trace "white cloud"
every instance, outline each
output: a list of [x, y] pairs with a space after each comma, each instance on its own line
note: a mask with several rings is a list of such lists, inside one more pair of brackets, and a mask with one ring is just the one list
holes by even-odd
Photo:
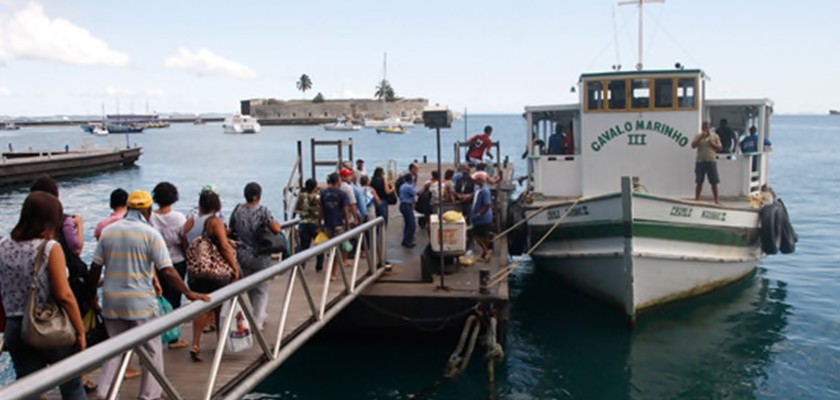
[[224, 58], [215, 54], [206, 48], [199, 49], [195, 53], [185, 48], [179, 48], [177, 54], [167, 58], [163, 63], [167, 68], [183, 70], [194, 74], [201, 77], [206, 76], [217, 76], [234, 78], [239, 79], [253, 79], [258, 77], [258, 74], [250, 68], [238, 62]]
[[166, 90], [162, 89], [152, 88], [154, 89], [148, 89], [144, 92], [147, 97], [151, 97], [164, 98], [169, 96], [169, 94]]
[[129, 64], [129, 55], [113, 50], [102, 40], [93, 36], [89, 31], [66, 20], [58, 18], [52, 19], [45, 15], [42, 6], [30, 3], [27, 7], [17, 12], [10, 18], [0, 18], [0, 62], [13, 59], [24, 59], [59, 62], [80, 65], [113, 66], [125, 66]]
[[8, 88], [4, 87], [0, 87], [0, 97], [11, 97], [12, 95], [12, 93]]

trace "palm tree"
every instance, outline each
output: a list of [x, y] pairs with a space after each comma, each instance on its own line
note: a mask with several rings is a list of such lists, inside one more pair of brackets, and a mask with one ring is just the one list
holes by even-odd
[[374, 97], [380, 100], [384, 98], [387, 101], [392, 101], [396, 98], [394, 90], [390, 84], [387, 80], [383, 79], [380, 84], [376, 87], [376, 91]]
[[307, 74], [302, 74], [296, 84], [297, 89], [303, 92], [305, 98], [305, 92], [310, 89], [312, 88], [312, 82], [310, 78]]

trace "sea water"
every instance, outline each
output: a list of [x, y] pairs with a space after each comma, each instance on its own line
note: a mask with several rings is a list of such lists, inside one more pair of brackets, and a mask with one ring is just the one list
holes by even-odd
[[[504, 343], [505, 360], [496, 370], [496, 395], [503, 399], [840, 399], [840, 253], [835, 245], [840, 239], [840, 212], [836, 209], [840, 191], [840, 166], [836, 161], [840, 146], [840, 116], [774, 116], [772, 123], [771, 185], [786, 203], [800, 238], [796, 254], [765, 257], [754, 275], [714, 293], [662, 308], [641, 318], [631, 330], [619, 315], [604, 305], [566, 289], [526, 264], [511, 277], [511, 317]], [[220, 124], [174, 124], [169, 128], [128, 136], [128, 143], [143, 146], [143, 154], [136, 167], [60, 180], [60, 196], [67, 212], [85, 218], [84, 260], [89, 260], [96, 243], [91, 234], [96, 221], [108, 215], [108, 195], [115, 188], [151, 190], [158, 181], [171, 181], [179, 188], [181, 199], [174, 208], [185, 213], [195, 206], [199, 188], [209, 182], [219, 187], [225, 213], [241, 200], [244, 184], [254, 180], [264, 187], [263, 203], [282, 219], [282, 189], [288, 180], [296, 155], [296, 141], [303, 140], [305, 176], [309, 178], [309, 139], [353, 139], [355, 157], [365, 159], [368, 170], [393, 158], [403, 170], [411, 160], [436, 160], [435, 133], [419, 126], [406, 135], [379, 135], [369, 129], [356, 132], [326, 132], [318, 127], [266, 127], [257, 135], [223, 135]], [[455, 341], [450, 343], [408, 344], [390, 340], [344, 343], [335, 340], [312, 343], [301, 349], [250, 395], [254, 398], [303, 399], [321, 398], [364, 399], [480, 399], [489, 397], [487, 369], [478, 354], [463, 377], [442, 381], [442, 372]], [[0, 145], [18, 150], [75, 147], [125, 147], [126, 135], [99, 137], [84, 133], [77, 127], [26, 127], [18, 131], [0, 131]], [[515, 163], [518, 175], [524, 173], [525, 122], [517, 115], [469, 116], [466, 135], [472, 136], [488, 124], [494, 127], [493, 139], [502, 141], [502, 153]], [[26, 187], [0, 189], [0, 235], [7, 235], [17, 220]], [[441, 134], [444, 162], [453, 159], [452, 142], [466, 138], [463, 119]], [[7, 382], [15, 378], [7, 355], [0, 357], [0, 381]], [[318, 159], [336, 159], [336, 150], [320, 149]], [[320, 168], [316, 174], [321, 181], [329, 171]]]

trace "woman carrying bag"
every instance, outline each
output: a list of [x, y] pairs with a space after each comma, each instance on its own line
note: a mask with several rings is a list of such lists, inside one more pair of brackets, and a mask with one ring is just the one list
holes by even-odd
[[[221, 202], [213, 185], [207, 185], [200, 191], [198, 214], [188, 218], [183, 228], [185, 239], [189, 246], [186, 252], [188, 283], [191, 290], [199, 293], [208, 294], [225, 286], [230, 282], [238, 280], [240, 275], [236, 257], [235, 250], [227, 238], [224, 224], [217, 215], [221, 210]], [[203, 361], [200, 351], [200, 339], [204, 328], [209, 326], [214, 320], [219, 327], [220, 306], [212, 311], [198, 317], [193, 322], [193, 340], [190, 356], [193, 362]], [[213, 256], [213, 263], [223, 271], [217, 272], [205, 270], [199, 271], [199, 261], [207, 261], [205, 257]], [[211, 254], [197, 250], [203, 239], [206, 238], [213, 243], [209, 246], [209, 251], [215, 253]], [[210, 273], [217, 276], [211, 278]], [[208, 275], [202, 276], [205, 271]]]
[[[85, 332], [77, 303], [69, 286], [63, 250], [54, 239], [63, 219], [63, 207], [55, 196], [44, 192], [32, 192], [24, 201], [19, 221], [12, 231], [11, 237], [0, 240], [0, 287], [0, 294], [6, 314], [5, 327], [5, 345], [11, 356], [18, 379], [44, 368], [86, 348]], [[31, 345], [34, 341], [23, 334], [24, 319], [28, 318], [26, 307], [31, 287], [36, 291], [36, 306], [43, 306], [51, 300], [65, 313], [75, 334], [75, 344], [55, 347], [43, 342], [36, 347]], [[62, 399], [87, 399], [80, 377], [75, 377], [60, 385]]]
[[[237, 260], [242, 269], [243, 276], [248, 276], [256, 273], [268, 267], [271, 263], [271, 252], [261, 247], [261, 237], [268, 230], [273, 234], [278, 234], [282, 230], [279, 222], [275, 221], [269, 209], [260, 203], [262, 188], [257, 182], [249, 182], [244, 188], [243, 192], [246, 202], [237, 205], [231, 215], [229, 227], [231, 236], [237, 241]], [[269, 296], [269, 281], [265, 281], [247, 292], [252, 305], [256, 324], [258, 329], [263, 329], [267, 315], [267, 308]]]

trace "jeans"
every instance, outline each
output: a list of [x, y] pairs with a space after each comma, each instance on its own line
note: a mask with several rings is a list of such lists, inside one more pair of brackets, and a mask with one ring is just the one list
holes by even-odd
[[379, 202], [380, 203], [375, 206], [376, 216], [378, 217], [382, 217], [385, 221], [386, 226], [388, 222], [388, 212], [389, 210], [387, 201], [383, 200]]
[[413, 203], [400, 203], [399, 209], [404, 219], [404, 224], [402, 244], [407, 245], [414, 243], [414, 236], [416, 228], [416, 222], [413, 207]]
[[[74, 354], [77, 350], [73, 347], [45, 350], [39, 350], [28, 345], [21, 339], [22, 317], [7, 317], [4, 335], [6, 349], [9, 351], [17, 378], [20, 379], [27, 375], [31, 374]], [[59, 386], [62, 399], [83, 400], [88, 399], [79, 377], [74, 377]], [[37, 395], [32, 399], [38, 399]]]
[[[298, 227], [299, 231], [299, 235], [300, 243], [299, 247], [297, 251], [300, 252], [307, 249], [311, 247], [312, 242], [317, 235], [318, 227], [316, 224], [310, 223], [301, 223]], [[316, 271], [321, 271], [323, 268], [323, 263], [324, 257], [322, 253], [321, 255], [317, 256], [316, 265]]]

